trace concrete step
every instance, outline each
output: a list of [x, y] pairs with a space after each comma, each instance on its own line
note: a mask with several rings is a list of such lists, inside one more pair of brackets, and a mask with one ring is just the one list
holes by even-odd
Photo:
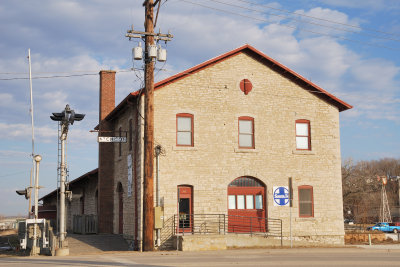
[[68, 234], [67, 238], [70, 255], [77, 255], [98, 253], [108, 251], [128, 251], [128, 244], [121, 235], [106, 234], [90, 235]]

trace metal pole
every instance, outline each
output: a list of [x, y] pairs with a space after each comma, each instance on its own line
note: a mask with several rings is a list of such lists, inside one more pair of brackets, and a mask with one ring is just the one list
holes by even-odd
[[59, 247], [61, 248], [63, 247], [63, 243], [65, 239], [65, 181], [66, 177], [65, 162], [65, 145], [66, 133], [64, 133], [64, 127], [65, 127], [62, 123], [61, 128], [62, 126], [61, 143], [61, 164], [60, 169], [61, 167], [60, 188], [60, 224], [59, 243], [60, 241]]
[[290, 244], [291, 248], [293, 247], [292, 240], [292, 216], [293, 198], [293, 188], [292, 177], [290, 177], [288, 178], [289, 196], [289, 204], [290, 222], [289, 224], [290, 228]]
[[32, 184], [32, 178], [34, 170], [34, 166], [32, 166], [30, 173], [30, 180], [29, 193], [28, 208], [28, 218], [31, 218], [32, 215], [31, 210], [31, 200]]
[[[156, 150], [156, 202], [158, 207], [160, 207], [161, 206], [159, 194], [159, 159], [160, 149], [157, 145]], [[160, 246], [161, 244], [161, 236], [160, 238], [161, 233], [161, 229], [157, 229], [156, 233], [157, 235], [157, 246]]]
[[289, 207], [290, 211], [290, 244], [291, 248], [293, 247], [292, 240], [292, 207]]
[[33, 110], [33, 100], [32, 85], [32, 81], [31, 66], [31, 62], [30, 49], [28, 49], [29, 72], [30, 88], [30, 108], [31, 116], [32, 134], [32, 156], [34, 156], [34, 127]]
[[280, 232], [281, 244], [281, 248], [283, 245], [283, 235], [282, 224], [282, 220], [280, 220]]
[[34, 199], [35, 203], [34, 216], [34, 221], [35, 219], [34, 226], [34, 235], [33, 244], [32, 248], [31, 255], [37, 255], [38, 250], [37, 249], [37, 229], [38, 209], [38, 199], [39, 179], [39, 164], [41, 160], [42, 159], [40, 155], [35, 155], [34, 158], [35, 163], [36, 161], [36, 165], [35, 184], [35, 192]]
[[[33, 98], [32, 81], [31, 62], [30, 47], [28, 50], [29, 74], [30, 88], [30, 109], [31, 117], [32, 145], [32, 155], [31, 153], [32, 159], [32, 165], [30, 181], [30, 190], [32, 190], [32, 175], [34, 175], [35, 162], [33, 158], [34, 156], [34, 124], [33, 105]], [[31, 193], [29, 196], [29, 207], [28, 218], [31, 218]]]

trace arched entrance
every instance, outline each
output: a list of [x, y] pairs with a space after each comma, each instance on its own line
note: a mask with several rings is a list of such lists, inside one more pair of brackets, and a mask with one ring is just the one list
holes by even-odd
[[118, 199], [118, 208], [119, 212], [118, 221], [118, 232], [119, 234], [123, 234], [123, 190], [121, 182], [120, 184], [119, 182], [117, 187]]
[[228, 232], [265, 232], [266, 228], [266, 203], [265, 198], [266, 186], [261, 181], [253, 177], [243, 176], [232, 181], [228, 186]]

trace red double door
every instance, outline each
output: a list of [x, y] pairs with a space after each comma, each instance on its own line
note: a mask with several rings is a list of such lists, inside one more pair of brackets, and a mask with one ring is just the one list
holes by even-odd
[[231, 232], [245, 233], [256, 232], [265, 232], [267, 228], [265, 201], [265, 187], [230, 187], [228, 189], [228, 231]]

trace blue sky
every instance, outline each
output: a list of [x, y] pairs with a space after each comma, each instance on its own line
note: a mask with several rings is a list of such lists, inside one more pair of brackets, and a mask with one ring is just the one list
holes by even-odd
[[[162, 0], [157, 26], [163, 32], [170, 30], [174, 37], [166, 46], [169, 60], [164, 64], [158, 63], [156, 81], [247, 43], [292, 69], [353, 106], [352, 110], [341, 113], [341, 143], [342, 159], [351, 157], [355, 160], [368, 160], [386, 157], [400, 158], [400, 89], [400, 25], [399, 20], [400, 4], [399, 0], [291, 0], [269, 1], [245, 0]], [[29, 89], [27, 53], [31, 49], [33, 80], [35, 136], [35, 152], [43, 157], [40, 169], [40, 197], [55, 189], [57, 180], [57, 124], [49, 119], [50, 113], [62, 111], [67, 103], [77, 112], [86, 114], [85, 120], [74, 124], [70, 129], [68, 145], [68, 165], [71, 180], [97, 167], [97, 149], [96, 134], [88, 132], [98, 123], [98, 105], [99, 69], [110, 69], [117, 70], [116, 104], [120, 102], [129, 92], [137, 90], [141, 86], [142, 71], [130, 71], [131, 67], [142, 68], [142, 62], [131, 62], [131, 48], [137, 45], [137, 40], [130, 41], [123, 36], [132, 23], [137, 30], [143, 30], [144, 11], [141, 0], [87, 1], [15, 0], [0, 1], [0, 214], [13, 215], [26, 214], [28, 204], [24, 198], [16, 195], [15, 190], [24, 188], [28, 185], [31, 166], [31, 129], [29, 107]]]

